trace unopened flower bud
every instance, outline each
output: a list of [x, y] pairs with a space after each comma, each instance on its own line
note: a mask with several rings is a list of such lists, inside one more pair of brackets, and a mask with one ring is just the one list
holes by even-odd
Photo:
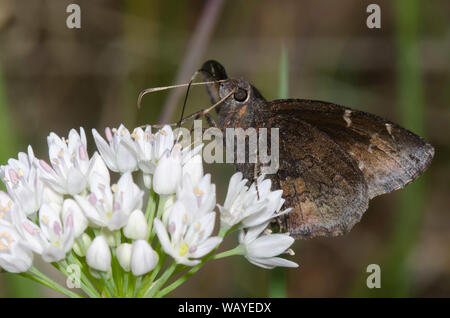
[[131, 267], [132, 273], [136, 276], [144, 275], [155, 268], [158, 262], [159, 258], [158, 254], [154, 251], [147, 241], [143, 240], [138, 240], [133, 242], [132, 248], [131, 259]]
[[127, 272], [129, 272], [131, 268], [131, 260], [132, 248], [132, 244], [127, 243], [123, 243], [117, 247], [116, 252], [117, 258], [119, 263], [123, 269]]
[[107, 241], [105, 237], [101, 235], [96, 237], [93, 241], [89, 247], [86, 252], [86, 259], [89, 266], [94, 269], [101, 271], [108, 272], [111, 268], [111, 253]]
[[156, 167], [153, 179], [153, 187], [155, 192], [159, 194], [170, 194], [175, 193], [177, 187], [182, 177], [181, 154], [179, 147], [175, 146], [171, 153], [168, 150], [163, 154]]
[[200, 154], [194, 156], [185, 163], [183, 167], [183, 175], [188, 174], [190, 175], [193, 187], [194, 186], [196, 186], [202, 177], [203, 175], [203, 169], [202, 158]]
[[127, 238], [136, 240], [141, 239], [145, 239], [146, 235], [147, 235], [148, 227], [147, 221], [144, 214], [141, 210], [134, 210], [129, 217], [128, 222], [128, 224], [124, 227], [123, 232], [124, 234]]

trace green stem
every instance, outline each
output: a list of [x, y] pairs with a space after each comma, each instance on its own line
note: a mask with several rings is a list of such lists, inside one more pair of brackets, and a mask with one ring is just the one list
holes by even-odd
[[[158, 203], [156, 215], [156, 218], [161, 219], [164, 210], [165, 202], [167, 201], [168, 197], [167, 195], [160, 195], [158, 199]], [[149, 229], [148, 240], [150, 243], [151, 244], [156, 233], [155, 229], [153, 226], [150, 230], [150, 226]], [[152, 225], [153, 223], [153, 218], [152, 220]]]
[[108, 277], [108, 273], [102, 272], [100, 272], [100, 275], [104, 283], [105, 288], [110, 297], [116, 297], [118, 294], [117, 290], [116, 290], [113, 278], [111, 273], [110, 277]]
[[149, 290], [154, 280], [162, 267], [163, 264], [165, 259], [165, 253], [160, 253], [160, 246], [158, 246], [157, 249], [158, 254], [161, 255], [158, 263], [151, 273], [144, 278], [139, 292], [138, 291], [137, 297], [142, 297]]
[[148, 226], [147, 241], [150, 237], [153, 229], [153, 222], [155, 215], [156, 212], [159, 207], [160, 200], [160, 196], [156, 194], [152, 189], [150, 193], [150, 194], [146, 209], [145, 216], [148, 222]]
[[[287, 296], [287, 292], [286, 291], [287, 287], [286, 278], [286, 268], [276, 268], [271, 270], [269, 274], [269, 292], [268, 290], [269, 297], [283, 298]], [[289, 98], [289, 63], [288, 52], [286, 46], [282, 46], [279, 68], [279, 88], [278, 97], [281, 99]]]
[[[63, 260], [62, 260], [57, 263], [52, 263], [53, 266], [57, 268], [57, 269], [67, 277], [70, 277], [71, 274], [67, 272], [66, 268], [69, 266], [69, 265], [65, 259]], [[81, 285], [80, 287], [88, 296], [91, 292], [91, 289], [87, 286], [85, 285], [83, 281], [80, 281]]]
[[82, 296], [65, 288], [54, 281], [44, 274], [40, 272], [37, 268], [33, 267], [31, 267], [29, 271], [24, 273], [21, 273], [20, 275], [35, 281], [45, 286], [65, 295], [72, 298], [82, 298]]
[[150, 225], [153, 221], [154, 214], [156, 210], [157, 201], [159, 197], [152, 189], [150, 189], [149, 196], [145, 212], [145, 216], [149, 223], [150, 228], [152, 226]]
[[240, 245], [236, 247], [227, 251], [222, 252], [214, 255], [209, 259], [213, 260], [213, 259], [215, 260], [231, 256], [236, 255], [241, 255], [243, 254], [243, 250], [241, 246]]
[[145, 299], [146, 298], [150, 298], [154, 296], [159, 290], [170, 278], [174, 272], [177, 266], [177, 262], [173, 262], [166, 270], [162, 276], [151, 286], [150, 290], [144, 294]]
[[68, 261], [75, 264], [79, 266], [80, 270], [80, 277], [81, 283], [84, 288], [82, 288], [85, 293], [90, 297], [92, 298], [96, 298], [101, 297], [99, 293], [84, 271], [83, 265], [77, 257], [71, 252], [68, 256]]
[[[420, 135], [424, 135], [425, 102], [423, 77], [421, 69], [422, 60], [420, 49], [421, 25], [422, 21], [421, 14], [423, 7], [422, 2], [417, 0], [413, 1], [397, 0], [394, 4], [396, 35], [395, 39], [396, 49], [396, 56], [398, 101], [401, 114], [401, 123]], [[409, 261], [411, 253], [417, 243], [417, 239], [420, 233], [425, 201], [425, 179], [421, 178], [400, 192], [399, 210], [396, 214], [396, 227], [389, 245], [389, 257], [383, 268], [383, 281], [382, 296], [393, 297], [409, 297], [412, 290], [411, 265]]]
[[129, 271], [128, 276], [129, 277], [128, 282], [127, 297], [133, 297], [133, 296], [135, 293], [134, 286], [135, 288], [135, 283], [137, 278], [130, 272]]
[[81, 269], [85, 276], [87, 281], [91, 283], [91, 287], [92, 285], [94, 290], [99, 294], [99, 297], [102, 297], [101, 293], [103, 289], [103, 284], [100, 279], [97, 278], [92, 275], [90, 267], [89, 267], [85, 261], [80, 260], [80, 257], [73, 253], [73, 258], [77, 261], [81, 268]]
[[142, 276], [139, 276], [135, 281], [133, 293], [133, 297], [136, 297], [138, 292], [138, 290], [140, 290], [142, 283]]
[[130, 274], [129, 272], [125, 272], [123, 276], [122, 293], [125, 297], [129, 297], [128, 294], [128, 290]]
[[198, 271], [202, 266], [202, 264], [200, 264], [190, 269], [186, 274], [182, 276], [174, 282], [166, 287], [155, 294], [155, 298], [160, 298], [171, 292], [182, 284]]
[[182, 284], [198, 271], [207, 261], [211, 260], [215, 260], [235, 255], [241, 255], [243, 251], [241, 246], [237, 246], [237, 247], [227, 251], [221, 253], [215, 254], [210, 254], [210, 256], [205, 258], [203, 262], [193, 267], [185, 274], [179, 278], [174, 282], [163, 289], [157, 293], [156, 293], [155, 297], [158, 298], [162, 297], [169, 293], [178, 287]]
[[123, 277], [122, 273], [122, 269], [118, 261], [116, 256], [116, 252], [115, 248], [112, 248], [112, 253], [111, 251], [112, 257], [112, 278], [113, 276], [115, 290], [117, 291], [117, 295], [115, 295], [119, 297], [123, 296], [122, 291], [122, 277]]

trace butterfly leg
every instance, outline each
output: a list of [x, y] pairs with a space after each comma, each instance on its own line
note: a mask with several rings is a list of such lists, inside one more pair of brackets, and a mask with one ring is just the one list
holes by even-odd
[[[216, 103], [208, 108], [204, 109], [201, 110], [190, 115], [186, 117], [185, 117], [177, 123], [172, 123], [167, 125], [174, 126], [180, 126], [187, 121], [193, 118], [195, 119], [200, 117], [203, 116], [208, 116], [208, 113], [218, 106], [234, 93], [234, 90], [233, 90]], [[163, 127], [165, 125], [153, 125], [154, 128], [159, 129]], [[211, 119], [211, 123], [214, 123], [214, 126], [217, 126], [210, 116], [210, 119], [208, 119], [208, 123]], [[144, 127], [147, 125], [144, 125], [140, 127]]]
[[206, 113], [205, 116], [207, 121], [211, 128], [212, 127], [218, 127], [216, 123], [209, 113]]
[[253, 182], [254, 182], [257, 193], [257, 197], [259, 201], [260, 197], [258, 186], [258, 182], [257, 182], [259, 175], [258, 177], [259, 168], [258, 151], [256, 146], [255, 148], [256, 156], [256, 161], [254, 165], [253, 174]]
[[[192, 119], [196, 120], [202, 116], [206, 116], [205, 117], [208, 123], [211, 127], [217, 127], [217, 124], [208, 112], [204, 112], [207, 110], [201, 110], [185, 117], [179, 122], [172, 123], [166, 124], [161, 124], [151, 125], [152, 127], [156, 129], [160, 129], [167, 125], [174, 127], [178, 125], [181, 125]], [[148, 125], [141, 125], [140, 127], [144, 129]]]

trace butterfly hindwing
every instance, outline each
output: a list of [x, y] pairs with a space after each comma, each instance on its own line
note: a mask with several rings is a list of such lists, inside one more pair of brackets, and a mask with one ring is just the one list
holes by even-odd
[[287, 113], [279, 113], [265, 121], [265, 127], [270, 128], [279, 128], [279, 169], [277, 173], [271, 176], [274, 188], [283, 188], [283, 196], [286, 201], [284, 206], [293, 208], [291, 212], [282, 218], [281, 225], [294, 237], [308, 238], [318, 236], [334, 236], [346, 233], [358, 222], [368, 206], [369, 199], [363, 174], [351, 156], [324, 133], [310, 124], [301, 120], [298, 116], [293, 116]]
[[326, 134], [350, 154], [356, 161], [365, 178], [368, 188], [368, 193], [370, 198], [402, 188], [417, 178], [428, 166], [434, 154], [434, 149], [420, 137], [405, 129], [393, 123], [374, 115], [330, 103], [319, 101], [290, 99], [269, 102], [269, 107], [273, 112], [283, 114], [290, 114], [310, 124]]

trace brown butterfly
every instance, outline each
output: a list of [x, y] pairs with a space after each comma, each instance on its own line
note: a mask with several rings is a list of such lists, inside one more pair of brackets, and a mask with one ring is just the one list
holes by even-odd
[[[272, 182], [273, 189], [282, 189], [286, 201], [284, 207], [291, 207], [292, 211], [280, 218], [279, 223], [282, 231], [287, 231], [295, 238], [310, 238], [320, 236], [336, 236], [346, 233], [358, 222], [368, 207], [369, 200], [375, 197], [404, 187], [422, 174], [429, 165], [434, 155], [434, 148], [420, 137], [396, 124], [375, 115], [326, 102], [311, 100], [293, 99], [266, 101], [257, 89], [244, 79], [228, 78], [224, 66], [213, 60], [205, 62], [200, 70], [206, 80], [218, 82], [208, 85], [208, 92], [213, 104], [229, 95], [216, 109], [218, 113], [218, 128], [279, 128], [279, 169], [276, 174], [268, 175]], [[254, 180], [255, 164], [237, 164], [237, 169], [242, 172], [247, 179]]]

